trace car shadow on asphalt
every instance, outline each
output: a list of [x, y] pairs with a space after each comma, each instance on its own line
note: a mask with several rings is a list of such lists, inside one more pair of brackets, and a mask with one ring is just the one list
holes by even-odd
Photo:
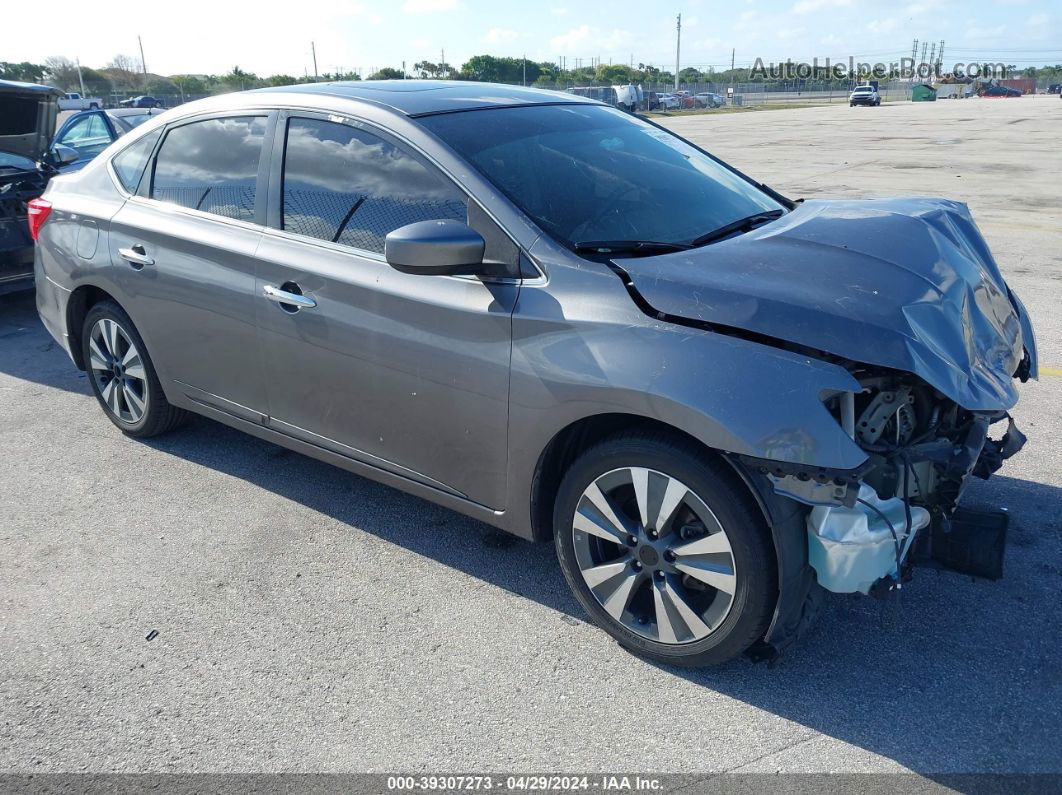
[[[654, 665], [660, 672], [741, 701], [927, 775], [979, 771], [1056, 771], [1060, 768], [1058, 703], [1062, 702], [1062, 619], [1061, 488], [998, 475], [988, 482], [973, 481], [964, 502], [974, 507], [1008, 507], [1012, 518], [1004, 580], [983, 582], [953, 573], [921, 570], [896, 599], [883, 602], [859, 596], [828, 595], [819, 622], [772, 667], [740, 660], [715, 668], [696, 670]], [[554, 610], [568, 623], [587, 620], [559, 573], [551, 544], [529, 544], [444, 508], [260, 440], [198, 416], [180, 431], [145, 442], [154, 449], [244, 480], [377, 537]], [[95, 410], [83, 379], [39, 324], [30, 297], [0, 298], [0, 372], [86, 396], [86, 410]], [[762, 759], [752, 770], [799, 769], [805, 759], [810, 770], [831, 769], [829, 752], [813, 746], [826, 741], [817, 734]]]
[[36, 309], [34, 292], [30, 290], [0, 295], [0, 372], [17, 378], [68, 391], [89, 394], [89, 387], [84, 373], [76, 369], [64, 352], [43, 327]]
[[[928, 775], [961, 772], [1037, 771], [1059, 766], [1057, 705], [1062, 671], [1059, 640], [1059, 519], [1062, 489], [1011, 478], [972, 483], [965, 503], [974, 507], [1009, 506], [1012, 519], [1007, 552], [1008, 577], [993, 583], [949, 572], [921, 569], [896, 600], [829, 594], [817, 624], [773, 666], [753, 664], [744, 659], [702, 671], [655, 665], [662, 672], [739, 700]], [[551, 544], [525, 543], [457, 513], [198, 417], [185, 430], [147, 443], [156, 449], [233, 475], [406, 549], [558, 611], [566, 622], [587, 621], [558, 570]], [[775, 766], [765, 759], [765, 771], [807, 758], [807, 749], [794, 749], [789, 760], [782, 751]]]

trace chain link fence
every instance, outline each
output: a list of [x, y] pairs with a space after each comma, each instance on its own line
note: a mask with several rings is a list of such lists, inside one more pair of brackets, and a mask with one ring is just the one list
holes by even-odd
[[[727, 106], [760, 106], [774, 104], [800, 105], [842, 103], [847, 102], [849, 94], [857, 83], [803, 80], [791, 81], [731, 83], [719, 81], [681, 83], [677, 92], [673, 83], [642, 83], [643, 99], [640, 110], [657, 110], [652, 95], [685, 92], [685, 96], [692, 98], [698, 94], [713, 93], [725, 98]], [[604, 83], [539, 83], [533, 84], [535, 88], [565, 92], [573, 88], [591, 88], [590, 96], [608, 101], [611, 85]], [[883, 102], [905, 101], [911, 98], [912, 82], [895, 80], [891, 81], [879, 81], [879, 91]], [[166, 108], [203, 98], [211, 94], [170, 94], [150, 94]], [[107, 108], [120, 107], [123, 100], [134, 100], [145, 92], [125, 91], [113, 91], [102, 98]], [[677, 111], [703, 108], [703, 104], [689, 98]], [[728, 90], [733, 88], [732, 97]]]
[[[655, 98], [658, 94], [679, 95], [681, 107], [669, 109], [672, 112], [704, 109], [704, 102], [696, 99], [698, 94], [714, 94], [722, 97], [726, 105], [738, 107], [773, 105], [804, 105], [846, 103], [857, 82], [819, 81], [789, 81], [733, 83], [718, 81], [681, 83], [677, 90], [672, 83], [641, 83], [643, 96], [640, 110], [664, 110]], [[911, 99], [912, 82], [896, 80], [892, 81], [879, 81], [879, 93], [883, 102], [904, 101]], [[534, 87], [566, 92], [573, 88], [589, 88], [591, 97], [608, 102], [611, 87], [607, 84], [584, 83], [580, 84], [550, 84], [536, 83]]]

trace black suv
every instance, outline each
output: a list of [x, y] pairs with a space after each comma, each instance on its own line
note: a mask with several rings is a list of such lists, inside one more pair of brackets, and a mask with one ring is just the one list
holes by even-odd
[[58, 173], [59, 167], [77, 159], [77, 151], [67, 147], [52, 147], [61, 92], [54, 87], [0, 80], [0, 293], [29, 286], [33, 273], [33, 244], [27, 224], [27, 202], [41, 195], [51, 177]]

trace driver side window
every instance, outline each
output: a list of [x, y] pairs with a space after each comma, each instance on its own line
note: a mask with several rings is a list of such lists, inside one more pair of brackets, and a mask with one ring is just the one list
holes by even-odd
[[417, 221], [444, 219], [466, 221], [467, 199], [453, 185], [411, 153], [368, 131], [350, 125], [310, 118], [291, 118], [288, 124], [283, 173], [282, 228], [291, 232], [382, 254], [385, 236], [391, 231]]

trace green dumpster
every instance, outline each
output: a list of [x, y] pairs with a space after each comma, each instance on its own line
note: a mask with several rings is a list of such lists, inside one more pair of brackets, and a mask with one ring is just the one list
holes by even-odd
[[911, 102], [929, 102], [936, 101], [937, 97], [936, 89], [929, 85], [923, 84], [917, 84], [912, 87], [912, 91]]

